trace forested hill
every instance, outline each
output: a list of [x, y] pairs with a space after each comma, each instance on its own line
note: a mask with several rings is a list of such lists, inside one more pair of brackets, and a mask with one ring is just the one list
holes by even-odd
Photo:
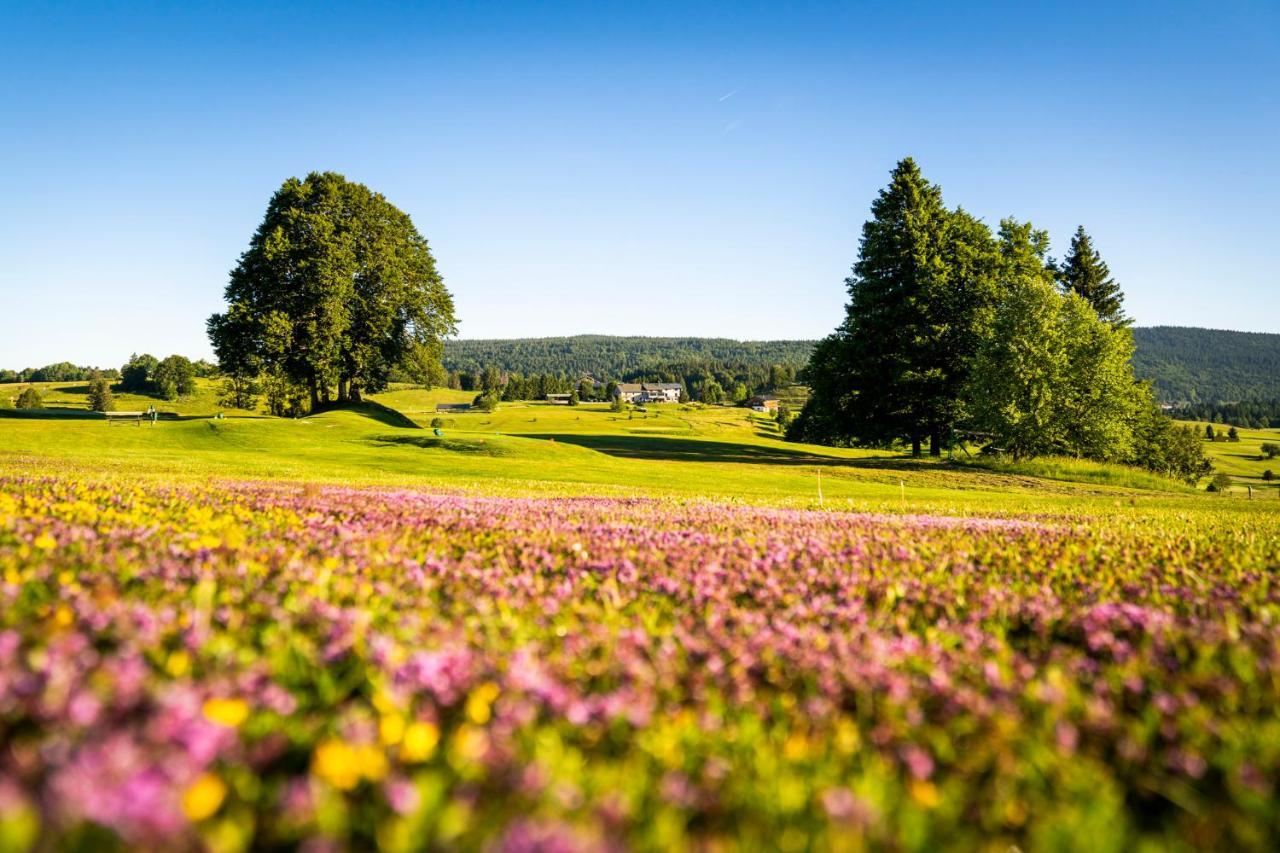
[[590, 374], [599, 378], [617, 378], [661, 365], [704, 363], [730, 363], [763, 367], [785, 365], [798, 369], [807, 363], [814, 341], [742, 341], [720, 338], [678, 338], [581, 335], [577, 336], [520, 339], [450, 340], [445, 343], [444, 367], [451, 372], [477, 372], [486, 367], [529, 375], [546, 373], [577, 375]]
[[1280, 398], [1280, 334], [1254, 333], [1186, 327], [1161, 326], [1134, 329], [1137, 351], [1134, 359], [1135, 373], [1141, 378], [1152, 380], [1159, 399], [1172, 403], [1254, 400], [1272, 400]]
[[[776, 364], [798, 369], [807, 362], [814, 340], [746, 341], [718, 338], [583, 335], [563, 337], [447, 341], [445, 349], [445, 368], [456, 373], [477, 373], [485, 367], [524, 374], [593, 375], [604, 379], [631, 376], [662, 366], [717, 363], [768, 367]], [[1280, 399], [1280, 334], [1251, 333], [1184, 327], [1151, 327], [1134, 329], [1136, 345], [1135, 369], [1138, 376], [1152, 381], [1161, 400], [1174, 403]]]

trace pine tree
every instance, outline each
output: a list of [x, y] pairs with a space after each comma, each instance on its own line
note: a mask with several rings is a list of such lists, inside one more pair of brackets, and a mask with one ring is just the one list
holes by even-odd
[[805, 440], [831, 443], [883, 444], [898, 439], [906, 439], [918, 456], [923, 440], [929, 440], [932, 454], [940, 453], [942, 439], [961, 416], [960, 393], [984, 325], [989, 323], [995, 296], [996, 250], [988, 228], [963, 211], [947, 211], [939, 188], [925, 179], [914, 161], [907, 157], [895, 167], [889, 184], [872, 204], [872, 218], [863, 225], [859, 257], [846, 284], [850, 297], [842, 325], [816, 347], [807, 371], [813, 392], [790, 434]]
[[90, 410], [100, 412], [107, 412], [114, 411], [115, 407], [114, 400], [109, 380], [95, 371], [90, 380], [88, 397]]
[[1080, 225], [1071, 240], [1070, 250], [1057, 273], [1058, 281], [1064, 292], [1075, 292], [1089, 302], [1101, 318], [1117, 327], [1130, 325], [1133, 321], [1126, 317], [1123, 310], [1124, 295], [1118, 283], [1112, 278], [1108, 267], [1094, 247], [1091, 238]]

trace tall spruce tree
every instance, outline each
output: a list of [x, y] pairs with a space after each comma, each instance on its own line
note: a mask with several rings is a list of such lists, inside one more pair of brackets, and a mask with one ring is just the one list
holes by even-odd
[[1116, 327], [1129, 326], [1133, 321], [1126, 317], [1123, 310], [1124, 296], [1119, 284], [1112, 278], [1108, 267], [1094, 247], [1091, 239], [1082, 226], [1078, 227], [1072, 238], [1069, 252], [1057, 273], [1058, 282], [1064, 292], [1074, 292], [1086, 300], [1103, 320]]
[[925, 439], [936, 456], [955, 422], [962, 416], [961, 393], [971, 359], [993, 314], [998, 254], [988, 228], [963, 211], [947, 211], [939, 187], [927, 181], [911, 157], [898, 163], [887, 186], [872, 204], [872, 218], [863, 225], [859, 257], [846, 284], [850, 298], [843, 323], [816, 347], [807, 372], [813, 393], [789, 434], [805, 440], [827, 443], [884, 444], [900, 438], [908, 441], [917, 456]]

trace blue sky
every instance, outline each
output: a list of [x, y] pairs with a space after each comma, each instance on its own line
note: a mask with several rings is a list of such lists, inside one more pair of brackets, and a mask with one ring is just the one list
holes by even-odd
[[0, 1], [0, 365], [13, 368], [59, 360], [116, 365], [133, 350], [208, 356], [204, 327], [272, 192], [285, 177], [327, 168], [368, 184], [408, 212], [429, 240], [457, 304], [463, 338], [599, 333], [777, 338], [822, 336], [837, 324], [867, 207], [897, 159], [912, 154], [947, 197], [993, 224], [1011, 213], [1049, 229], [1059, 256], [1077, 223], [1091, 231], [1140, 322], [1280, 332], [1277, 201], [1280, 197], [1280, 6], [1273, 2], [1009, 4], [407, 3], [15, 3]]

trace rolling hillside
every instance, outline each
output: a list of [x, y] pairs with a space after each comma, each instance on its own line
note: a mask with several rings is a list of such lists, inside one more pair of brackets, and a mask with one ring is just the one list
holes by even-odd
[[[449, 371], [477, 371], [487, 366], [529, 374], [545, 373], [592, 374], [601, 377], [621, 377], [652, 366], [697, 362], [728, 362], [765, 366], [776, 364], [803, 367], [815, 341], [741, 341], [719, 338], [671, 338], [585, 335], [568, 337], [470, 340], [454, 340], [446, 343], [445, 366]], [[1280, 334], [1251, 333], [1186, 327], [1151, 327], [1134, 329], [1136, 347], [1135, 368], [1139, 377], [1153, 382], [1160, 400], [1175, 403], [1274, 399], [1280, 396]]]
[[1134, 360], [1137, 375], [1152, 381], [1160, 398], [1167, 402], [1231, 402], [1243, 400], [1268, 400], [1280, 397], [1280, 334], [1253, 333], [1199, 328], [1162, 326], [1134, 329], [1137, 353]]

